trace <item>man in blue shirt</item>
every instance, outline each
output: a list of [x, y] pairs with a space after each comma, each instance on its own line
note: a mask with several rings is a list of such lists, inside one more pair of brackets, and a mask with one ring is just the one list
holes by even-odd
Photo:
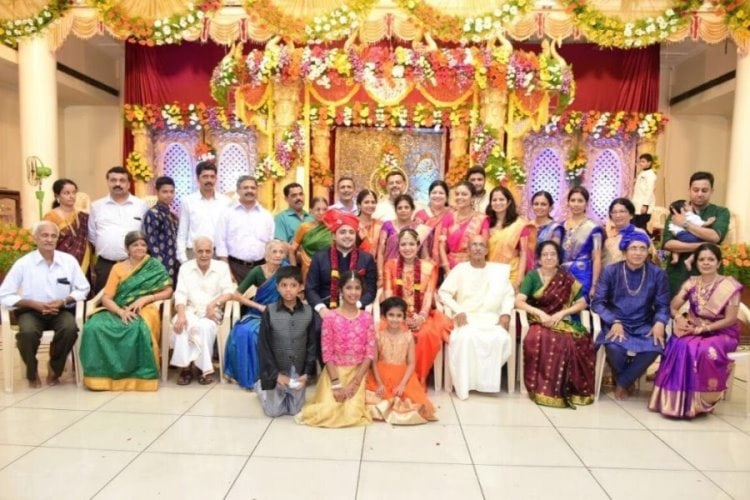
[[275, 228], [274, 239], [290, 243], [299, 227], [303, 222], [314, 221], [314, 219], [309, 213], [304, 210], [304, 196], [303, 187], [297, 183], [292, 183], [285, 185], [283, 192], [289, 208], [279, 213], [275, 217]]

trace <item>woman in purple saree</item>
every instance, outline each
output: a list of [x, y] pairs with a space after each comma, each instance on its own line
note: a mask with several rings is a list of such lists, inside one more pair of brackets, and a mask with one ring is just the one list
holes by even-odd
[[[712, 411], [727, 387], [730, 361], [728, 354], [737, 348], [739, 341], [739, 326], [737, 320], [742, 285], [733, 278], [719, 275], [717, 271], [722, 260], [720, 248], [714, 244], [706, 243], [698, 247], [694, 254], [700, 276], [688, 278], [672, 301], [671, 310], [675, 319], [672, 337], [668, 341], [656, 379], [649, 407], [653, 411], [657, 411], [668, 417], [689, 418]], [[687, 300], [690, 306], [689, 312], [678, 316], [678, 311]]]

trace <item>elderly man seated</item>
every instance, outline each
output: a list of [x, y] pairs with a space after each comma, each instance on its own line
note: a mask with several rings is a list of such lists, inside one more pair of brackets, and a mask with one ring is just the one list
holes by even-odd
[[193, 379], [193, 365], [199, 372], [199, 383], [203, 385], [212, 384], [214, 369], [212, 359], [213, 349], [218, 327], [222, 317], [222, 305], [231, 298], [234, 288], [228, 263], [213, 259], [213, 241], [205, 236], [194, 239], [193, 250], [196, 258], [185, 263], [180, 267], [175, 295], [176, 314], [173, 321], [173, 330], [170, 342], [173, 348], [171, 365], [182, 368], [178, 381], [178, 385], [188, 385]]
[[665, 327], [670, 318], [670, 301], [667, 275], [662, 269], [648, 261], [648, 251], [651, 241], [644, 231], [632, 231], [623, 235], [619, 247], [624, 253], [626, 260], [606, 266], [599, 279], [591, 307], [602, 319], [602, 330], [596, 341], [597, 346], [604, 345], [609, 362], [612, 367], [616, 382], [615, 395], [616, 399], [627, 399], [635, 381], [640, 377], [663, 350], [664, 345]]
[[74, 256], [55, 250], [59, 235], [59, 227], [51, 221], [41, 221], [33, 228], [33, 236], [37, 249], [20, 258], [11, 268], [0, 287], [0, 303], [9, 308], [15, 308], [20, 331], [16, 334], [17, 347], [26, 366], [26, 376], [32, 388], [42, 387], [38, 374], [36, 354], [44, 330], [51, 329], [55, 332], [50, 348], [50, 362], [46, 381], [48, 385], [57, 385], [68, 355], [76, 342], [78, 331], [72, 309], [76, 301], [84, 300], [91, 288]]
[[469, 245], [470, 261], [459, 264], [450, 271], [438, 292], [440, 301], [454, 313], [453, 319], [455, 327], [451, 334], [448, 355], [455, 392], [460, 399], [466, 399], [470, 390], [485, 392], [499, 392], [501, 384], [502, 365], [510, 358], [511, 348], [508, 327], [514, 304], [514, 291], [509, 279], [510, 269], [509, 265], [486, 262], [488, 247], [486, 239], [478, 235], [471, 239]]

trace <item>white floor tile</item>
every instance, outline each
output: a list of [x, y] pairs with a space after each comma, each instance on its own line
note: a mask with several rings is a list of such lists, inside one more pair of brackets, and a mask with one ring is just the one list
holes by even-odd
[[700, 470], [708, 471], [712, 470], [727, 471], [746, 471], [750, 473], [750, 436], [740, 432], [690, 432], [668, 431], [656, 431], [657, 435]]
[[271, 420], [218, 417], [183, 416], [152, 444], [148, 451], [153, 452], [161, 452], [203, 454], [238, 455], [249, 456], [266, 429], [271, 424]]
[[697, 500], [731, 500], [731, 498], [702, 474], [696, 471], [676, 471], [621, 469], [592, 469], [593, 474], [609, 494], [613, 500], [682, 500], [686, 499]]
[[275, 419], [268, 429], [253, 455], [263, 457], [281, 457], [342, 460], [357, 460], [361, 458], [364, 427], [358, 427], [335, 429], [316, 428], [295, 423], [292, 417], [283, 417]]
[[527, 398], [518, 396], [508, 395], [504, 393], [500, 396], [477, 393], [472, 393], [466, 401], [454, 397], [454, 402], [458, 416], [463, 425], [485, 425], [538, 427], [551, 427], [552, 425], [540, 407]]
[[565, 408], [540, 407], [555, 427], [588, 428], [615, 429], [641, 429], [645, 428], [623, 408], [606, 398], [603, 398], [591, 405], [579, 406], [574, 410]]
[[196, 403], [199, 399], [205, 395], [209, 388], [204, 386], [175, 387], [165, 386], [154, 392], [141, 392], [135, 391], [122, 393], [117, 397], [100, 408], [101, 411], [141, 413], [156, 413], [178, 415], [183, 413]]
[[436, 393], [430, 390], [428, 396], [435, 408], [438, 419], [440, 424], [451, 425], [459, 425], [459, 420], [454, 406], [453, 399], [454, 399], [449, 393], [442, 391]]
[[474, 464], [495, 465], [563, 466], [581, 466], [582, 464], [556, 430], [552, 428], [528, 427], [469, 426], [463, 428]]
[[4, 386], [2, 382], [2, 378], [0, 378], [0, 407], [10, 406], [34, 395], [43, 392], [49, 388], [45, 387], [37, 389], [30, 389], [26, 383], [14, 385], [14, 391], [11, 393], [4, 392]]
[[730, 432], [736, 430], [716, 415], [704, 414], [693, 419], [678, 419], [666, 417], [657, 412], [651, 411], [644, 407], [634, 408], [631, 407], [626, 410], [643, 425], [648, 429], [657, 430], [676, 430], [689, 432], [696, 431], [726, 431]]
[[482, 498], [481, 490], [472, 466], [464, 465], [363, 462], [360, 473], [357, 500], [400, 500], [398, 499], [411, 500], [423, 498], [433, 500], [473, 500]]
[[579, 498], [589, 500], [607, 499], [607, 496], [588, 471], [582, 467], [538, 467], [496, 466], [478, 465], [476, 468], [485, 498], [494, 499], [504, 498], [521, 500], [526, 499], [537, 499], [542, 500], [552, 497], [560, 499], [572, 499]]
[[672, 450], [649, 431], [643, 430], [618, 430], [578, 429], [562, 428], [560, 432], [588, 467], [639, 468], [675, 470], [688, 470], [693, 469], [685, 460]]
[[142, 451], [148, 446], [178, 418], [172, 415], [144, 414], [108, 412], [95, 412], [86, 417], [48, 441], [45, 445], [57, 447], [115, 450]]
[[187, 414], [190, 415], [213, 416], [228, 417], [243, 417], [266, 418], [263, 413], [262, 408], [257, 396], [254, 392], [246, 390], [235, 384], [224, 384], [217, 385], [194, 405], [190, 409]]
[[83, 410], [91, 411], [96, 409], [120, 395], [121, 393], [105, 391], [99, 392], [83, 390], [71, 384], [67, 384], [50, 388], [33, 395], [20, 401], [14, 405], [15, 407], [56, 409]]
[[750, 499], [750, 475], [746, 472], [733, 472], [711, 471], [707, 471], [706, 474], [708, 476], [725, 491], [737, 500], [746, 500]]
[[356, 496], [359, 461], [309, 460], [285, 458], [252, 457], [242, 471], [227, 497], [228, 500], [265, 499], [304, 499], [349, 500]]
[[86, 416], [89, 412], [77, 411], [19, 408], [10, 407], [0, 411], [0, 443], [5, 444], [38, 445], [55, 435], [78, 420]]
[[720, 417], [720, 418], [737, 429], [738, 429], [746, 433], [750, 434], [750, 416], [742, 416], [724, 415]]
[[246, 461], [245, 457], [206, 455], [185, 455], [154, 453], [143, 453], [100, 492], [95, 498], [109, 500], [183, 499], [192, 498], [204, 500], [223, 499]]
[[363, 460], [393, 462], [440, 463], [470, 464], [471, 461], [461, 428], [454, 425], [442, 425], [438, 422], [416, 426], [393, 426], [383, 423], [376, 423], [366, 428], [364, 447]]
[[17, 500], [46, 498], [65, 499], [76, 499], [90, 498], [135, 457], [137, 453], [118, 451], [101, 451], [46, 448], [35, 449], [0, 472], [0, 498]]
[[4, 468], [9, 464], [34, 448], [30, 446], [10, 445], [0, 445], [0, 469]]

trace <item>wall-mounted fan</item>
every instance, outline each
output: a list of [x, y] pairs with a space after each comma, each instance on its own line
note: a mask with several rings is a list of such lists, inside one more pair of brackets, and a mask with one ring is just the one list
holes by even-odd
[[52, 173], [51, 169], [43, 164], [42, 160], [36, 156], [31, 156], [26, 159], [27, 179], [29, 184], [37, 188], [36, 193], [35, 192], [38, 203], [39, 217], [41, 219], [43, 215], [43, 209], [44, 191], [42, 187], [43, 180], [51, 175]]

